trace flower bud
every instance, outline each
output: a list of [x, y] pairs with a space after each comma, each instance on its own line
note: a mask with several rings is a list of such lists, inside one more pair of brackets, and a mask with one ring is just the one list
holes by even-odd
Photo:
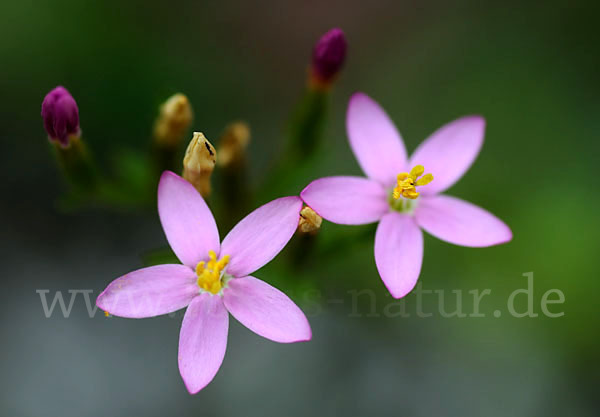
[[322, 219], [311, 207], [305, 206], [300, 212], [300, 218], [298, 226], [298, 230], [300, 233], [311, 234], [316, 234], [319, 230], [322, 223]]
[[334, 28], [324, 34], [315, 45], [312, 58], [312, 73], [317, 82], [327, 84], [331, 83], [342, 67], [345, 59], [347, 46], [345, 35], [342, 30], [338, 28]]
[[160, 108], [160, 112], [154, 126], [154, 137], [158, 145], [169, 147], [175, 147], [182, 139], [192, 123], [193, 115], [192, 109], [189, 101], [185, 95], [179, 93], [172, 96], [163, 103]]
[[70, 136], [80, 137], [79, 115], [77, 104], [68, 91], [63, 86], [57, 86], [46, 95], [43, 101], [41, 113], [44, 123], [44, 127], [48, 135], [50, 140], [60, 144], [61, 146], [66, 147], [70, 144]]
[[201, 132], [194, 132], [193, 137], [188, 146], [183, 161], [183, 177], [197, 189], [203, 197], [207, 197], [211, 191], [211, 185], [210, 180], [216, 161], [216, 152], [213, 146], [205, 137]]
[[243, 122], [234, 122], [227, 126], [222, 136], [219, 141], [219, 159], [218, 163], [220, 167], [227, 168], [231, 168], [238, 167], [244, 163], [245, 153], [246, 148], [250, 140], [250, 130], [248, 125]]

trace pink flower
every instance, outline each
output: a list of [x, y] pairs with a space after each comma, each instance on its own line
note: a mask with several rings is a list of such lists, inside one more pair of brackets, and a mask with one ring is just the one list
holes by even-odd
[[[485, 247], [510, 241], [513, 235], [507, 225], [490, 213], [477, 206], [457, 198], [441, 194], [463, 175], [475, 159], [483, 143], [485, 120], [478, 116], [466, 116], [441, 127], [420, 145], [409, 159], [402, 139], [390, 118], [376, 102], [363, 93], [357, 93], [350, 99], [346, 124], [351, 148], [367, 178], [346, 176], [328, 177], [313, 181], [301, 193], [302, 200], [322, 217], [334, 223], [356, 225], [379, 222], [375, 238], [375, 262], [384, 283], [394, 298], [401, 298], [413, 289], [420, 273], [423, 255], [423, 238], [421, 228], [438, 238], [453, 244], [472, 247]], [[419, 178], [425, 170], [431, 173]]]
[[113, 281], [97, 299], [97, 306], [113, 315], [130, 318], [142, 318], [171, 313], [187, 306], [180, 333], [178, 361], [180, 373], [189, 392], [193, 394], [201, 390], [214, 378], [224, 358], [227, 341], [229, 313], [255, 333], [276, 342], [287, 343], [311, 340], [311, 330], [305, 315], [286, 295], [250, 274], [265, 265], [279, 253], [294, 234], [298, 224], [302, 201], [297, 197], [279, 198], [257, 209], [238, 223], [220, 243], [218, 230], [211, 211], [193, 186], [176, 174], [167, 171], [162, 175], [158, 190], [158, 207], [160, 219], [169, 244], [183, 265], [175, 264], [154, 266], [133, 271]]

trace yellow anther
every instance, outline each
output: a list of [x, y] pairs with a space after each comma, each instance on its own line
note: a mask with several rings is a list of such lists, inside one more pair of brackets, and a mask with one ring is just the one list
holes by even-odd
[[216, 268], [219, 270], [223, 270], [228, 263], [229, 261], [230, 256], [228, 255], [226, 255], [216, 263]]
[[415, 165], [417, 166], [413, 167], [410, 173], [410, 176], [415, 180], [422, 175], [423, 175], [424, 171], [424, 169], [423, 165]]
[[411, 169], [410, 173], [403, 172], [397, 175], [397, 185], [394, 189], [392, 194], [394, 199], [397, 199], [403, 197], [410, 199], [415, 199], [419, 196], [419, 192], [416, 191], [416, 186], [423, 186], [429, 183], [433, 180], [433, 174], [426, 174], [421, 177], [424, 172], [424, 167], [421, 165], [417, 165]]
[[414, 184], [414, 182], [412, 178], [409, 177], [403, 180], [398, 180], [397, 183], [397, 187], [401, 189], [410, 189], [414, 188], [413, 182]]
[[432, 180], [433, 182], [433, 175], [431, 174], [427, 174], [425, 175], [416, 181], [415, 185], [418, 186], [423, 186], [429, 184]]
[[202, 272], [204, 270], [205, 262], [206, 261], [202, 261], [198, 263], [196, 267], [196, 274], [199, 276]]
[[214, 294], [218, 293], [221, 289], [221, 285], [220, 281], [216, 281], [214, 282], [213, 282], [209, 290], [210, 292]]
[[419, 195], [418, 191], [417, 193], [414, 189], [412, 190], [405, 190], [403, 194], [404, 197], [411, 199], [416, 199]]
[[219, 261], [215, 252], [211, 250], [209, 253], [209, 258], [208, 262], [202, 261], [199, 262], [196, 267], [197, 281], [197, 285], [201, 288], [213, 294], [216, 294], [222, 290], [222, 280], [224, 271], [230, 259], [230, 255], [225, 255]]

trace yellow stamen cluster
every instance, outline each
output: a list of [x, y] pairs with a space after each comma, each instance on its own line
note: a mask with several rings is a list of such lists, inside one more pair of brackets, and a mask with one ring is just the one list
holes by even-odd
[[427, 174], [423, 175], [424, 171], [424, 167], [421, 165], [417, 165], [408, 173], [400, 173], [397, 177], [397, 185], [393, 191], [393, 196], [395, 200], [402, 196], [409, 199], [415, 199], [420, 195], [416, 190], [416, 186], [425, 186], [433, 180], [433, 174]]
[[222, 274], [230, 259], [230, 255], [226, 255], [219, 260], [217, 260], [216, 253], [212, 250], [208, 252], [210, 258], [208, 262], [202, 261], [196, 265], [197, 283], [199, 287], [213, 294], [216, 294], [220, 292], [222, 288]]

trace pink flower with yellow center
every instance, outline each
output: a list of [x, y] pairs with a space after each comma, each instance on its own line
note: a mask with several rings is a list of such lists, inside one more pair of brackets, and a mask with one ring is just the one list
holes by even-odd
[[159, 265], [133, 271], [113, 281], [99, 296], [96, 303], [100, 308], [115, 316], [130, 318], [143, 318], [166, 314], [187, 307], [180, 332], [178, 360], [180, 373], [189, 392], [193, 394], [198, 392], [214, 378], [224, 358], [227, 343], [229, 312], [240, 322], [255, 333], [282, 344], [311, 340], [311, 329], [303, 312], [281, 291], [250, 275], [273, 259], [284, 247], [293, 235], [298, 225], [302, 202], [299, 197], [286, 197], [277, 199], [255, 210], [237, 224], [221, 242], [213, 215], [203, 199], [193, 186], [181, 177], [169, 171], [162, 174], [158, 190], [158, 208], [160, 220], [170, 246], [182, 264]]
[[348, 107], [346, 123], [350, 146], [367, 178], [347, 176], [326, 177], [313, 181], [300, 193], [304, 202], [325, 219], [338, 224], [358, 225], [379, 222], [375, 237], [375, 259], [378, 271], [385, 285], [395, 298], [401, 298], [413, 289], [419, 277], [423, 255], [423, 237], [421, 228], [439, 239], [458, 245], [472, 247], [483, 247], [509, 242], [513, 234], [507, 225], [490, 213], [479, 207], [457, 198], [440, 194], [460, 179], [474, 161], [483, 143], [485, 120], [479, 116], [466, 116], [441, 127], [422, 143], [409, 159], [401, 137], [394, 124], [380, 105], [363, 93], [356, 93], [351, 99]]

